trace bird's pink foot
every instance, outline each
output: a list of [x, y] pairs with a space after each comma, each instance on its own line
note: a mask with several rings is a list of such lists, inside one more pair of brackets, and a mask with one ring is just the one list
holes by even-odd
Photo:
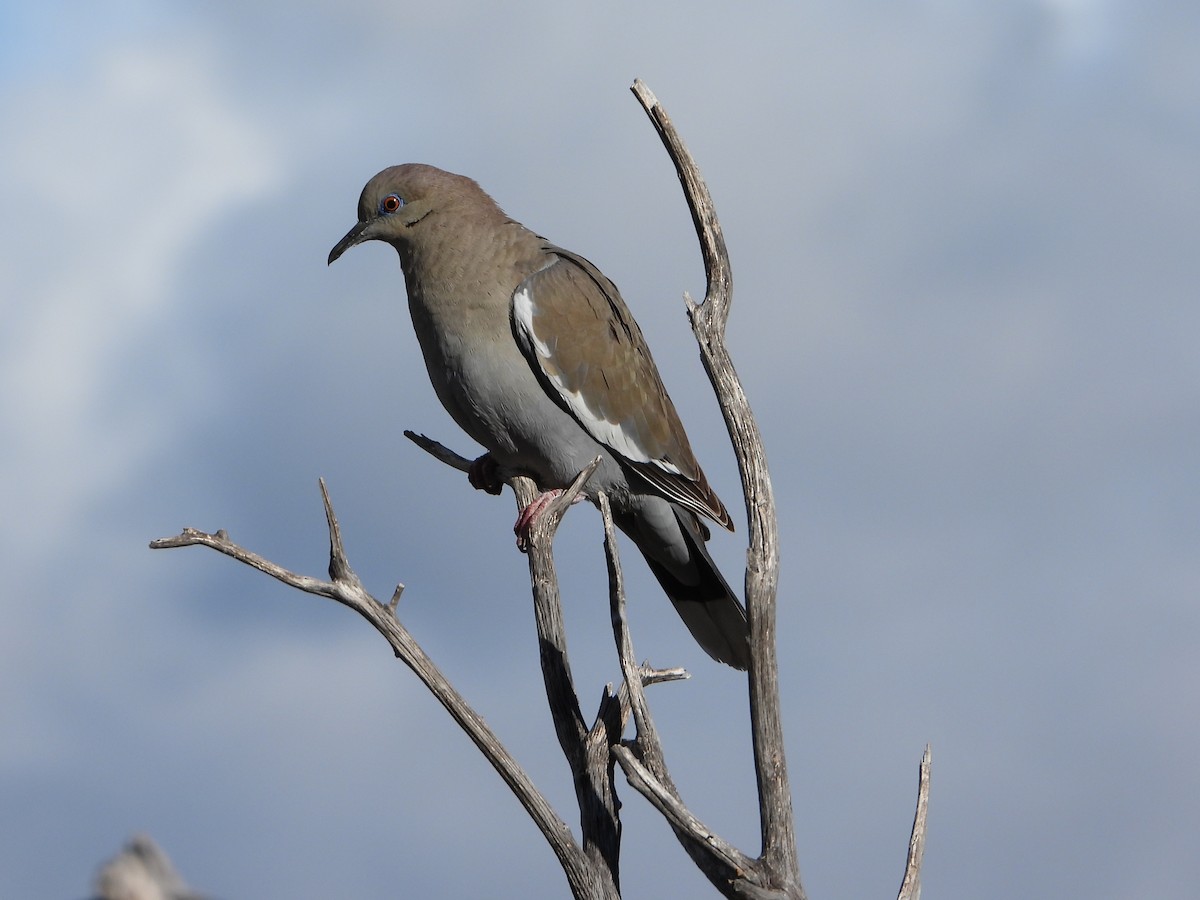
[[530, 531], [535, 521], [554, 500], [563, 493], [561, 489], [554, 489], [542, 493], [521, 511], [513, 528], [518, 549], [522, 552], [527, 552], [530, 541]]
[[499, 475], [499, 466], [495, 459], [489, 454], [483, 454], [472, 462], [468, 472], [468, 478], [471, 485], [476, 489], [485, 491], [490, 494], [497, 495], [501, 494], [503, 487], [503, 482]]
[[[529, 537], [531, 528], [536, 520], [552, 502], [563, 493], [563, 489], [554, 489], [542, 493], [521, 512], [514, 526], [513, 531], [517, 538], [518, 549], [522, 552], [527, 552], [529, 545]], [[571, 506], [585, 499], [585, 494], [581, 491], [572, 499]]]

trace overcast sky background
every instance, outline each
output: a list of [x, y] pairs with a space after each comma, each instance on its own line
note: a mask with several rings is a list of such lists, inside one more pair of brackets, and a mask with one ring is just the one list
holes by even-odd
[[[922, 746], [932, 742], [935, 766], [924, 882], [926, 898], [1193, 898], [1200, 879], [1200, 302], [1200, 9], [1193, 3], [1080, 0], [645, 4], [65, 2], [0, 6], [0, 230], [3, 626], [0, 630], [0, 897], [82, 898], [97, 866], [138, 830], [152, 834], [194, 886], [222, 899], [565, 896], [556, 860], [498, 777], [365, 622], [203, 549], [151, 552], [146, 542], [189, 526], [217, 530], [293, 569], [322, 575], [328, 547], [315, 479], [327, 478], [356, 570], [379, 597], [405, 582], [401, 617], [573, 823], [572, 793], [541, 693], [524, 560], [512, 547], [512, 499], [484, 496], [402, 439], [409, 427], [474, 453], [433, 397], [413, 337], [393, 251], [368, 244], [326, 269], [327, 251], [352, 223], [361, 185], [384, 165], [418, 160], [474, 176], [514, 218], [594, 260], [620, 287], [641, 322], [711, 480], [732, 510], [740, 506], [734, 462], [684, 318], [681, 292], [703, 293], [703, 269], [673, 169], [627, 86], [641, 76], [660, 97], [704, 169], [729, 243], [737, 288], [729, 341], [765, 435], [777, 491], [784, 554], [779, 627], [786, 728], [804, 882], [812, 897], [894, 897], [901, 875]], [[753, 854], [759, 847], [743, 678], [703, 656], [633, 554], [625, 554], [638, 654], [695, 675], [652, 693], [670, 764], [686, 800], [711, 827]], [[576, 507], [558, 542], [578, 689], [589, 715], [617, 670], [607, 623], [597, 514]], [[625, 786], [625, 897], [711, 896], [662, 821]], [[713, 552], [737, 585], [745, 528], [714, 537]]]

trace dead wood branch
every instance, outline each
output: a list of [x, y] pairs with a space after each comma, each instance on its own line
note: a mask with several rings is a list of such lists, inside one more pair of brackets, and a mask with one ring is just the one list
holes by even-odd
[[794, 822], [781, 721], [775, 628], [779, 557], [774, 497], [760, 433], [726, 346], [724, 334], [732, 300], [732, 276], [726, 246], [712, 199], [697, 166], [659, 101], [640, 79], [631, 87], [656, 129], [674, 165], [691, 212], [705, 266], [707, 285], [705, 300], [698, 305], [685, 298], [705, 369], [725, 418], [741, 476], [749, 527], [749, 549], [745, 584], [751, 646], [749, 685], [753, 745], [759, 797], [762, 852], [755, 880], [787, 897], [804, 898], [795, 846]]
[[[329, 581], [294, 573], [232, 542], [223, 529], [211, 534], [188, 528], [175, 537], [151, 541], [151, 549], [165, 549], [189, 546], [207, 546], [261, 571], [296, 589], [331, 599], [359, 613], [388, 641], [396, 656], [410, 668], [473, 741], [517, 797], [544, 836], [562, 865], [574, 897], [608, 900], [619, 895], [607, 883], [574, 838], [568, 825], [559, 817], [544, 796], [479, 715], [445, 677], [396, 616], [396, 608], [403, 586], [399, 585], [388, 603], [383, 603], [368, 593], [348, 563], [337, 520], [324, 480], [320, 481], [330, 540]], [[584, 480], [576, 479], [580, 488]]]
[[923, 754], [919, 769], [919, 783], [918, 798], [906, 861], [906, 865], [898, 900], [920, 900], [920, 873], [924, 850], [930, 785], [931, 757], [931, 747], [927, 745]]

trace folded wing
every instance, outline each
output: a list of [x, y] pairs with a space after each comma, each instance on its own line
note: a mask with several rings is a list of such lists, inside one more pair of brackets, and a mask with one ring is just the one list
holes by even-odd
[[552, 262], [524, 280], [513, 294], [512, 321], [515, 338], [547, 391], [596, 440], [610, 449], [633, 471], [665, 497], [733, 531], [731, 516], [708, 484], [691, 449], [681, 421], [667, 393], [642, 334], [614, 285], [586, 259], [548, 244]]

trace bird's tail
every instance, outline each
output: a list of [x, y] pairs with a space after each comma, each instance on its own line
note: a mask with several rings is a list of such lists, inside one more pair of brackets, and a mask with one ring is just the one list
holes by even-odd
[[682, 532], [690, 550], [689, 583], [684, 581], [643, 549], [643, 555], [660, 584], [696, 641], [714, 659], [740, 670], [747, 670], [750, 657], [749, 632], [745, 609], [726, 581], [707, 551], [700, 524], [692, 513], [672, 504]]

